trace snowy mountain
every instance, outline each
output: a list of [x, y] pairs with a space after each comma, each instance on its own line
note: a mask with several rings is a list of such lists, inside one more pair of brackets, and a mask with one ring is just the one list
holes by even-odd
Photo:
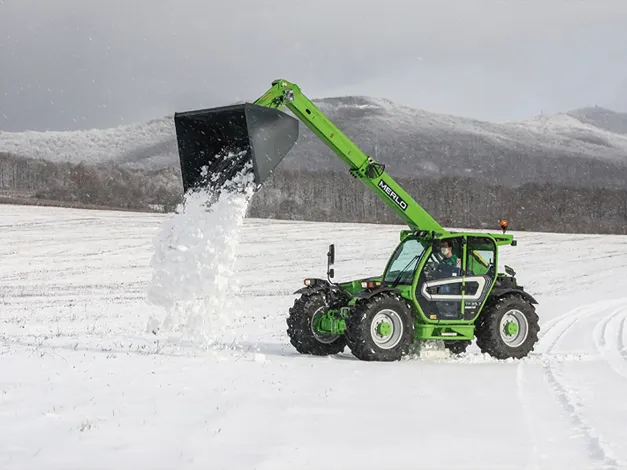
[[598, 128], [619, 134], [627, 135], [627, 113], [619, 113], [599, 107], [587, 107], [572, 111], [568, 114], [582, 122]]
[[[400, 105], [387, 100], [364, 97], [343, 97], [314, 100], [316, 104], [351, 138], [365, 151], [387, 165], [387, 169], [392, 175], [441, 176], [470, 176], [484, 181], [514, 186], [528, 182], [546, 182], [578, 186], [627, 187], [627, 114], [600, 108], [585, 108], [565, 113], [500, 124], [429, 112]], [[173, 121], [167, 117], [142, 123], [103, 130], [98, 129], [72, 132], [33, 132], [13, 133], [0, 131], [0, 151], [16, 156], [59, 162], [96, 164], [113, 163], [123, 168], [149, 170], [179, 166]], [[344, 164], [305, 127], [301, 125], [301, 135], [297, 144], [278, 169], [334, 169], [345, 172]]]
[[173, 163], [177, 153], [173, 121], [169, 118], [149, 120], [143, 123], [120, 126], [115, 128], [64, 132], [51, 131], [43, 132], [30, 131], [17, 133], [0, 131], [0, 152], [35, 159], [42, 159], [54, 162], [97, 164], [112, 161], [124, 164], [128, 161], [148, 160], [159, 162], [161, 166], [168, 166]]
[[[583, 184], [625, 187], [627, 183], [627, 136], [607, 130], [610, 125], [617, 127], [627, 115], [606, 110], [605, 128], [597, 127], [592, 123], [578, 120], [575, 113], [536, 117], [523, 121], [499, 124], [417, 110], [387, 101], [360, 97], [319, 100], [318, 106], [368, 153], [383, 163], [389, 164], [388, 171], [395, 175], [471, 176], [490, 182], [511, 185], [517, 185], [529, 182], [548, 182], [578, 186]], [[309, 132], [304, 132], [298, 146], [286, 159], [292, 164], [311, 169], [324, 165], [341, 168], [341, 162], [324, 150], [324, 146]]]

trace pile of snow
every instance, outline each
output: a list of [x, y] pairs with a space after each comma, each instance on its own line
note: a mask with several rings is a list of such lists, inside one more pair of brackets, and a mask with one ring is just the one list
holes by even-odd
[[237, 307], [238, 283], [234, 268], [241, 230], [250, 199], [254, 192], [255, 186], [251, 162], [217, 191], [195, 191], [186, 193], [184, 203], [178, 207], [174, 215], [165, 221], [161, 230], [154, 239], [155, 252], [151, 261], [153, 272], [152, 280], [148, 290], [148, 302], [163, 309], [166, 315], [160, 320], [154, 315], [147, 324], [148, 330], [154, 333], [160, 330], [178, 333], [214, 346], [232, 342], [228, 336], [234, 321], [241, 317]]

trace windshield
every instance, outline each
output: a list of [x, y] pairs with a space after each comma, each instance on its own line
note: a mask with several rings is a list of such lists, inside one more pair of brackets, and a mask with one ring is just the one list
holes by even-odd
[[425, 249], [418, 239], [407, 239], [399, 245], [392, 258], [383, 280], [386, 283], [393, 283], [402, 271], [403, 273], [398, 281], [398, 284], [411, 284], [413, 280], [413, 275], [416, 268]]

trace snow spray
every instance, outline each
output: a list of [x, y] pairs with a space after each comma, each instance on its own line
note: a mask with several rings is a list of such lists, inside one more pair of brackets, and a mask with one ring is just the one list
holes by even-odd
[[151, 262], [153, 273], [146, 301], [163, 309], [165, 314], [161, 321], [154, 317], [149, 320], [147, 327], [148, 331], [156, 334], [159, 330], [178, 333], [214, 346], [232, 342], [236, 338], [228, 338], [234, 323], [242, 316], [237, 307], [238, 284], [235, 270], [236, 254], [240, 239], [240, 230], [243, 224], [249, 202], [255, 190], [254, 176], [251, 162], [218, 191], [194, 191], [185, 194], [183, 204], [178, 206], [173, 216], [166, 221], [153, 241], [155, 250]]

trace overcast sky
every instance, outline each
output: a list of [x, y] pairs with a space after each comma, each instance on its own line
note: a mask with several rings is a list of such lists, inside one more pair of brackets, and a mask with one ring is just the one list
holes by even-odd
[[496, 121], [509, 120], [596, 104], [627, 112], [627, 0], [219, 0], [0, 0], [0, 130], [64, 130], [114, 126], [191, 109], [257, 98], [279, 77], [299, 83], [309, 97], [355, 94], [385, 97], [414, 107]]

